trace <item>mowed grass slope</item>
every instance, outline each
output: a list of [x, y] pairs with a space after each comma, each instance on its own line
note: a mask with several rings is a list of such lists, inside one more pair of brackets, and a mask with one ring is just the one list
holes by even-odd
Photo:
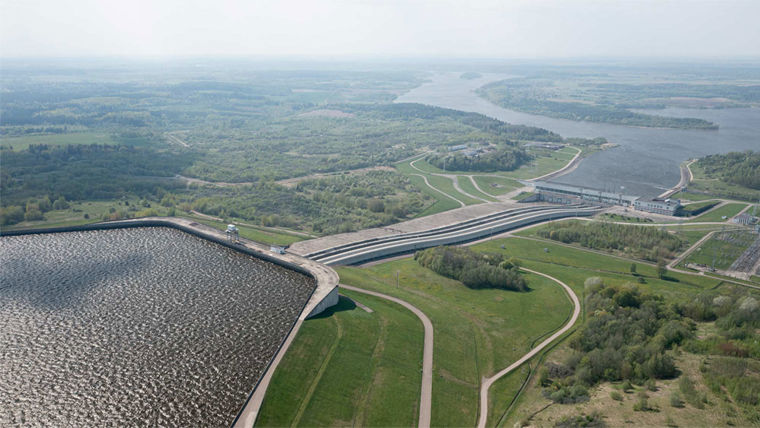
[[[740, 212], [747, 207], [747, 204], [739, 203], [728, 203], [712, 209], [698, 216], [692, 218], [689, 222], [722, 222], [726, 221]], [[724, 216], [728, 218], [723, 219]]]
[[345, 290], [340, 292], [370, 307], [374, 312], [368, 313], [358, 307], [349, 299], [341, 297], [339, 304], [315, 318], [305, 321], [287, 354], [276, 371], [262, 407], [256, 426], [415, 426], [418, 420], [421, 377], [423, 328], [418, 318], [402, 306], [374, 297]]
[[520, 183], [512, 179], [493, 176], [486, 176], [474, 175], [473, 177], [482, 190], [493, 196], [497, 196], [505, 194], [511, 191], [523, 187]]
[[489, 195], [484, 193], [477, 189], [473, 183], [468, 176], [457, 176], [457, 181], [460, 188], [472, 195], [486, 200], [492, 202], [497, 202], [498, 200]]
[[[572, 311], [572, 304], [562, 289], [556, 284], [540, 276], [526, 275], [532, 291], [523, 293], [500, 290], [470, 290], [459, 282], [441, 276], [419, 266], [411, 257], [364, 268], [338, 267], [342, 282], [379, 291], [399, 297], [418, 307], [431, 319], [434, 329], [434, 370], [432, 408], [432, 426], [473, 426], [477, 423], [480, 380], [509, 365], [529, 350], [534, 339], [560, 327]], [[507, 403], [494, 399], [494, 414], [498, 414], [506, 408]], [[396, 289], [396, 274], [398, 270], [400, 287]]]

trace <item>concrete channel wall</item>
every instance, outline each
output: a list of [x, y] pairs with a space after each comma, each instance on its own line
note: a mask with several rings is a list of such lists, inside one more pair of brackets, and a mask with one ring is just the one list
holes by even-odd
[[300, 314], [250, 394], [247, 400], [231, 425], [235, 427], [252, 427], [260, 409], [265, 394], [273, 374], [293, 340], [304, 320], [317, 314], [338, 303], [338, 287], [339, 277], [334, 270], [322, 264], [292, 253], [278, 254], [271, 252], [268, 247], [248, 240], [243, 240], [239, 243], [230, 242], [224, 232], [185, 218], [173, 218], [150, 217], [146, 218], [107, 222], [75, 226], [6, 231], [0, 231], [0, 236], [10, 236], [81, 231], [105, 230], [144, 227], [167, 227], [176, 229], [280, 266], [300, 273], [315, 279], [317, 284], [309, 299], [304, 306]]
[[481, 226], [465, 231], [421, 238], [412, 237], [392, 243], [374, 245], [368, 244], [363, 250], [362, 248], [333, 255], [320, 260], [325, 263], [332, 265], [353, 265], [401, 254], [410, 253], [422, 249], [437, 246], [459, 244], [473, 241], [509, 230], [544, 221], [572, 217], [591, 216], [598, 212], [598, 207], [588, 207], [586, 208], [545, 210], [547, 212], [526, 213], [527, 217], [519, 217], [513, 220], [495, 224], [487, 223]]

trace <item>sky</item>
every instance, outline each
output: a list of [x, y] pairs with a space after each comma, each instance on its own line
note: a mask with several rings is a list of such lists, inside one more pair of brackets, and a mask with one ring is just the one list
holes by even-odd
[[499, 0], [204, 0], [0, 0], [0, 57], [55, 57], [142, 56], [153, 57], [213, 56], [288, 57], [521, 58], [630, 57], [672, 58], [760, 57], [760, 0]]

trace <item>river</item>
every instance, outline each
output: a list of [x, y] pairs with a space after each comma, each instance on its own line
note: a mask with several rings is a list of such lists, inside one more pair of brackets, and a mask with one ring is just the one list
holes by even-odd
[[510, 123], [534, 126], [553, 131], [565, 137], [604, 137], [619, 147], [596, 153], [583, 161], [575, 171], [554, 180], [563, 183], [616, 191], [624, 187], [624, 193], [641, 196], [656, 196], [664, 190], [677, 184], [680, 178], [679, 164], [685, 160], [710, 154], [749, 150], [760, 150], [760, 109], [746, 108], [708, 110], [692, 109], [679, 109], [653, 110], [648, 113], [700, 118], [717, 123], [721, 129], [713, 131], [634, 127], [600, 123], [573, 121], [523, 113], [500, 107], [478, 96], [473, 90], [491, 82], [512, 77], [507, 75], [485, 74], [480, 78], [469, 80], [460, 78], [460, 73], [438, 73], [430, 81], [398, 97], [395, 102], [412, 102], [479, 113]]
[[229, 426], [307, 301], [316, 284], [311, 278], [173, 229], [163, 228], [143, 228], [0, 237], [0, 426]]

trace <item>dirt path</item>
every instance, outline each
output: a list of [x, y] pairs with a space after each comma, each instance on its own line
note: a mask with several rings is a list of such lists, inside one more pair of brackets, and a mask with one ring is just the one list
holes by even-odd
[[420, 174], [410, 174], [416, 176], [417, 176], [422, 178], [427, 186], [433, 190], [451, 199], [460, 204], [460, 207], [465, 207], [466, 205], [465, 203], [458, 199], [438, 189], [430, 184], [428, 180], [426, 175]]
[[431, 419], [433, 364], [433, 327], [431, 321], [424, 313], [414, 306], [403, 300], [381, 293], [342, 284], [339, 287], [349, 290], [370, 295], [388, 300], [401, 305], [413, 312], [419, 318], [423, 325], [424, 329], [423, 363], [422, 366], [422, 381], [420, 399], [420, 411], [418, 423], [418, 428], [429, 428]]
[[581, 311], [580, 303], [577, 296], [570, 287], [563, 282], [551, 276], [525, 268], [520, 269], [538, 275], [542, 276], [555, 282], [564, 288], [574, 305], [573, 313], [569, 321], [563, 327], [530, 351], [510, 366], [500, 371], [491, 377], [483, 379], [480, 391], [480, 406], [478, 428], [485, 428], [488, 418], [488, 393], [489, 389], [494, 382], [511, 372], [520, 366], [538, 353], [571, 328], [577, 320]]

